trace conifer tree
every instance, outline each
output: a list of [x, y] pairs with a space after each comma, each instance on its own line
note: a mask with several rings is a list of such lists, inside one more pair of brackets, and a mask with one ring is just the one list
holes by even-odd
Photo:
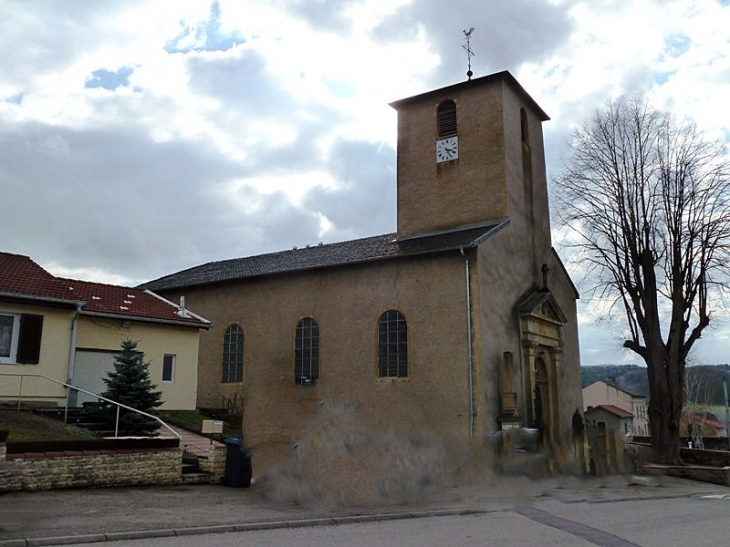
[[[122, 351], [115, 356], [114, 371], [108, 372], [108, 378], [102, 379], [108, 388], [101, 396], [111, 400], [148, 413], [153, 409], [162, 405], [161, 392], [154, 390], [157, 386], [151, 382], [149, 375], [149, 362], [144, 363], [144, 354], [136, 350], [137, 342], [127, 339], [121, 343]], [[159, 428], [159, 422], [146, 416], [122, 408], [120, 409], [119, 430], [129, 434], [152, 434]], [[117, 407], [113, 405], [107, 405], [106, 414], [111, 423], [115, 423]]]

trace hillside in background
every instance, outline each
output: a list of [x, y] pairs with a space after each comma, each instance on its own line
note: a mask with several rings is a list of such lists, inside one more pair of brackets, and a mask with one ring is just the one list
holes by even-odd
[[[649, 396], [647, 369], [636, 365], [598, 365], [581, 367], [582, 386], [584, 387], [601, 380], [613, 383], [628, 392], [639, 395]], [[692, 402], [708, 403], [714, 405], [724, 405], [723, 379], [728, 379], [730, 390], [730, 365], [702, 365], [687, 367], [688, 380], [692, 385], [692, 389], [689, 389], [691, 400], [700, 397], [705, 400], [692, 400]]]

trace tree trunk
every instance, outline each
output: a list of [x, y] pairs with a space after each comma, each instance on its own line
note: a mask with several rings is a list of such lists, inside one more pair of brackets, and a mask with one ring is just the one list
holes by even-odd
[[658, 346], [648, 350], [646, 362], [648, 371], [650, 397], [649, 408], [649, 414], [654, 461], [659, 464], [672, 465], [683, 465], [680, 449], [680, 434], [679, 427], [683, 400], [680, 382], [672, 382], [670, 376], [670, 370], [675, 367], [670, 366], [668, 356], [663, 344], [659, 341]]

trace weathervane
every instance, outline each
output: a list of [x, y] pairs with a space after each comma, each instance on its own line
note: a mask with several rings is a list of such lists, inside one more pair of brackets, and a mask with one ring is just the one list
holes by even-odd
[[467, 53], [468, 65], [468, 69], [467, 74], [469, 81], [473, 74], [471, 67], [471, 58], [474, 54], [470, 46], [470, 39], [471, 35], [474, 30], [474, 27], [471, 27], [468, 31], [466, 30], [463, 31], [466, 39], [466, 45], [462, 45], [462, 47]]

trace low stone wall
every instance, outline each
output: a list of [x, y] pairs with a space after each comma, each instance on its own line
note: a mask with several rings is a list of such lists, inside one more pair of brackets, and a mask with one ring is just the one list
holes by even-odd
[[225, 445], [222, 446], [217, 444], [210, 447], [206, 458], [200, 457], [198, 461], [198, 466], [201, 471], [211, 474], [210, 484], [219, 484], [225, 473], [227, 452], [227, 449]]
[[686, 463], [690, 464], [720, 467], [725, 467], [730, 466], [730, 452], [715, 450], [705, 450], [682, 448], [681, 453], [682, 460]]
[[18, 454], [7, 454], [6, 444], [0, 444], [0, 492], [70, 488], [146, 485], [170, 485], [179, 484], [181, 480], [182, 452], [181, 448], [92, 450], [48, 452], [34, 452]]

